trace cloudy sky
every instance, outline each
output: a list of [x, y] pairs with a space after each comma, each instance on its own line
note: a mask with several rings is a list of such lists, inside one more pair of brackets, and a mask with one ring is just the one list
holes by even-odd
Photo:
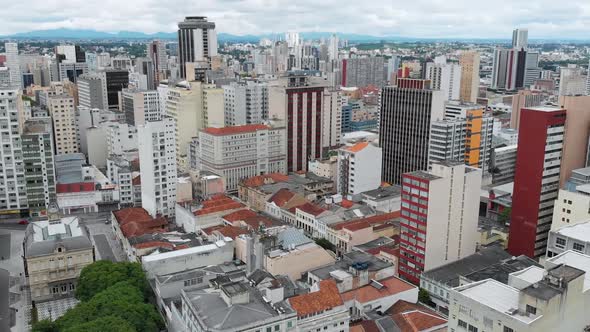
[[568, 0], [564, 1], [546, 0], [374, 0], [369, 1], [347, 0], [89, 0], [0, 0], [0, 35], [21, 32], [59, 28], [90, 29], [101, 31], [115, 32], [123, 30], [151, 33], [160, 31], [169, 32], [176, 30], [176, 23], [187, 15], [205, 15], [216, 22], [218, 31], [240, 35], [247, 34], [276, 33], [292, 30], [353, 33], [383, 36], [390, 35], [407, 37], [462, 38], [510, 38], [513, 27], [529, 27], [529, 38], [590, 39], [590, 0]]

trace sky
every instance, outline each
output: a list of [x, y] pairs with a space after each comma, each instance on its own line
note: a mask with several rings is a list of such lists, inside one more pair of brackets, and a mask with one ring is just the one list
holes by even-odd
[[128, 31], [138, 31], [148, 33], [176, 31], [176, 24], [186, 16], [208, 16], [210, 20], [215, 22], [218, 31], [237, 35], [279, 33], [287, 31], [315, 32], [334, 32], [422, 38], [511, 38], [512, 28], [529, 28], [529, 38], [590, 39], [590, 0], [495, 0], [491, 1], [469, 0], [375, 0], [368, 1], [348, 0], [30, 0], [21, 1], [0, 0], [0, 35], [58, 28], [85, 29], [109, 32]]

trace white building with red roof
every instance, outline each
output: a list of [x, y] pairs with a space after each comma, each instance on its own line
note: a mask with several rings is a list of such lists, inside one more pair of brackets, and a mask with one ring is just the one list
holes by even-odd
[[286, 137], [285, 128], [275, 128], [261, 124], [246, 125], [218, 128], [206, 128], [200, 131], [198, 135], [195, 156], [197, 167], [201, 170], [209, 171], [224, 176], [226, 180], [226, 190], [232, 192], [237, 191], [240, 180], [269, 173], [286, 173]]
[[381, 171], [382, 149], [375, 144], [365, 141], [345, 146], [338, 150], [338, 160], [336, 180], [337, 186], [337, 193], [345, 197], [359, 196], [361, 193], [378, 188], [381, 184]]

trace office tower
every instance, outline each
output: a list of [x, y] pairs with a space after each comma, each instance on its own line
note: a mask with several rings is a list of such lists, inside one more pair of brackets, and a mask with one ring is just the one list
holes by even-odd
[[460, 98], [461, 101], [474, 103], [477, 101], [480, 79], [479, 71], [480, 69], [480, 56], [478, 52], [472, 51], [463, 51], [459, 58], [459, 64], [461, 68], [461, 75]]
[[512, 182], [514, 181], [514, 177], [516, 165], [517, 145], [510, 145], [493, 149], [490, 160], [490, 168], [492, 175], [492, 183], [497, 184]]
[[337, 90], [328, 90], [324, 92], [323, 115], [322, 124], [323, 128], [322, 130], [323, 134], [322, 145], [326, 153], [330, 150], [340, 146], [342, 130], [341, 128], [342, 124], [341, 120], [342, 112], [342, 98], [341, 93]]
[[262, 83], [251, 81], [233, 82], [228, 85], [223, 85], [225, 125], [230, 126], [238, 126], [248, 124], [258, 124], [268, 119], [268, 87], [266, 83]]
[[332, 34], [329, 41], [328, 54], [328, 58], [331, 62], [332, 61], [338, 60], [339, 38], [336, 34]]
[[393, 55], [388, 61], [387, 66], [387, 82], [395, 82], [397, 78], [397, 73], [399, 68], [401, 64], [401, 59], [397, 55]]
[[281, 78], [269, 86], [269, 119], [280, 123], [287, 128], [287, 172], [307, 171], [308, 160], [322, 159], [323, 135], [322, 121], [324, 106], [324, 96], [326, 88], [326, 82], [319, 77], [313, 77], [291, 73], [287, 77]]
[[560, 187], [563, 187], [571, 175], [573, 170], [588, 166], [587, 162], [590, 157], [589, 150], [590, 128], [590, 114], [589, 110], [590, 100], [590, 96], [560, 96], [558, 105], [566, 109], [567, 114], [565, 126], [567, 129], [565, 133], [564, 140], [563, 151], [561, 159]]
[[98, 57], [97, 53], [93, 53], [87, 52], [85, 54], [85, 61], [83, 62], [86, 62], [88, 66], [88, 70], [91, 72], [96, 72], [98, 69]]
[[155, 40], [147, 44], [147, 50], [146, 55], [152, 60], [154, 73], [155, 73], [155, 81], [158, 85], [160, 81], [166, 78], [166, 72], [168, 69], [167, 60], [166, 47], [165, 43], [159, 40]]
[[157, 91], [150, 91], [135, 89], [123, 89], [121, 92], [121, 110], [125, 117], [125, 123], [134, 126], [144, 125], [148, 121], [160, 121], [163, 113], [160, 107], [160, 103], [159, 96]]
[[79, 151], [79, 135], [76, 118], [76, 110], [74, 98], [67, 94], [63, 93], [47, 97], [47, 106], [53, 122], [55, 146], [55, 155], [78, 153]]
[[525, 51], [528, 47], [528, 29], [515, 29], [513, 31], [512, 44], [512, 48], [519, 50], [525, 49]]
[[319, 54], [316, 48], [315, 48], [310, 45], [298, 45], [292, 48], [292, 53], [289, 57], [288, 64], [288, 70], [318, 70], [319, 66]]
[[355, 144], [350, 144], [338, 149], [337, 169], [336, 180], [336, 192], [349, 199], [358, 198], [364, 192], [376, 189], [381, 186], [381, 171], [382, 149], [372, 142], [359, 142]]
[[22, 88], [22, 77], [19, 58], [18, 43], [8, 42], [5, 44], [5, 48], [6, 58], [5, 65], [8, 69], [10, 74], [10, 79], [11, 85], [20, 89]]
[[26, 188], [30, 216], [45, 216], [50, 203], [56, 200], [55, 174], [54, 163], [53, 159], [55, 152], [53, 148], [53, 135], [51, 122], [51, 118], [36, 118], [25, 121], [22, 137], [22, 146]]
[[444, 96], [442, 91], [430, 89], [429, 80], [403, 79], [398, 78], [396, 86], [383, 87], [381, 93], [381, 104], [380, 108], [381, 118], [379, 140], [383, 151], [382, 174], [382, 180], [391, 184], [401, 184], [402, 173], [428, 169], [428, 155], [431, 123], [443, 118], [444, 110]]
[[152, 217], [163, 216], [170, 218], [175, 218], [177, 170], [176, 161], [175, 124], [173, 119], [165, 117], [160, 121], [150, 122], [146, 122], [145, 125], [138, 126], [139, 158], [141, 170], [141, 188], [142, 206]]
[[86, 62], [86, 57], [85, 52], [81, 50], [80, 46], [74, 45], [57, 45], [55, 48], [55, 54], [57, 62], [60, 63], [66, 62], [67, 63], [82, 63]]
[[210, 64], [210, 58], [217, 55], [217, 35], [215, 29], [215, 23], [207, 21], [207, 18], [203, 16], [187, 16], [184, 21], [178, 23], [178, 52], [180, 68], [180, 77], [186, 78], [186, 63], [193, 62], [205, 63]]
[[559, 95], [562, 96], [568, 96], [585, 95], [587, 91], [587, 77], [583, 73], [582, 68], [578, 67], [575, 65], [568, 65], [568, 67], [564, 67], [560, 68]]
[[77, 83], [78, 87], [79, 105], [87, 108], [108, 109], [107, 91], [106, 82], [104, 75], [97, 73], [88, 73], [80, 76]]
[[512, 108], [510, 124], [510, 128], [514, 129], [518, 129], [520, 124], [520, 112], [522, 108], [528, 108], [538, 106], [540, 106], [543, 101], [543, 95], [537, 92], [533, 92], [529, 90], [521, 90], [515, 95], [513, 95], [512, 104]]
[[[73, 83], [77, 83], [78, 77], [83, 74], [88, 72], [88, 64], [84, 62], [83, 63], [73, 62], [62, 62], [57, 64], [59, 77], [59, 81], [68, 80]], [[56, 80], [51, 80], [54, 81]]]
[[539, 61], [539, 52], [527, 52], [526, 54], [525, 71], [524, 82], [523, 86], [526, 88], [530, 88], [534, 84], [536, 80], [540, 79], [542, 69], [538, 67]]
[[426, 64], [426, 79], [431, 81], [432, 89], [443, 91], [446, 100], [458, 100], [460, 96], [461, 80], [461, 66], [451, 63], [447, 63], [445, 56], [439, 56], [435, 58], [434, 62], [430, 62]]
[[99, 70], [103, 70], [111, 67], [111, 60], [110, 53], [104, 52], [97, 55], [97, 66]]
[[512, 209], [508, 250], [513, 256], [526, 255], [532, 258], [541, 256], [545, 254], [547, 237], [551, 225], [554, 201], [558, 197], [560, 169], [566, 117], [566, 109], [543, 107], [522, 108], [518, 140], [518, 145], [512, 204]]
[[10, 71], [8, 68], [9, 67], [0, 67], [0, 87], [9, 87], [11, 86], [11, 82]]
[[208, 84], [201, 85], [202, 91], [203, 127], [209, 127], [220, 128], [226, 126], [225, 122], [224, 107], [224, 100], [223, 89], [218, 88], [214, 85]]
[[527, 52], [525, 50], [509, 49], [503, 49], [499, 48], [494, 51], [491, 88], [495, 89], [506, 90], [515, 90], [524, 86], [525, 71], [526, 63], [526, 56]]
[[286, 41], [289, 48], [295, 47], [300, 45], [301, 44], [301, 40], [300, 36], [298, 32], [288, 32], [286, 33], [285, 34], [285, 41]]
[[141, 89], [148, 90], [152, 90], [156, 89], [159, 84], [156, 80], [153, 63], [151, 59], [146, 57], [139, 57], [141, 58], [136, 58], [135, 63], [135, 71], [134, 73], [140, 77], [141, 83], [137, 87]]
[[373, 85], [380, 87], [385, 85], [384, 78], [384, 57], [367, 57], [365, 58], [354, 58], [342, 60], [341, 71], [342, 69], [342, 86], [349, 87], [365, 87], [369, 85]]
[[112, 110], [116, 110], [120, 108], [119, 101], [119, 94], [123, 89], [128, 87], [129, 81], [129, 72], [126, 70], [107, 70], [102, 73], [104, 76], [106, 88], [108, 108]]
[[205, 128], [199, 132], [197, 148], [195, 152], [197, 163], [201, 171], [209, 171], [224, 177], [226, 181], [226, 191], [237, 192], [239, 182], [243, 179], [270, 173], [281, 173], [286, 174], [286, 146], [285, 142], [286, 136], [285, 128], [274, 128], [261, 124], [251, 124], [253, 125], [231, 126], [220, 128]]
[[2, 139], [2, 149], [0, 149], [0, 211], [4, 214], [17, 214], [27, 208], [26, 186], [21, 139], [19, 135], [19, 113], [17, 105], [21, 97], [19, 90], [16, 88], [0, 88], [0, 124], [0, 132]]
[[446, 162], [438, 164], [433, 164], [431, 172], [417, 171], [403, 174], [402, 189], [399, 272], [399, 277], [415, 284], [419, 283], [421, 273], [458, 260], [475, 253], [476, 243], [479, 239], [478, 232], [478, 226], [479, 200], [482, 174], [481, 170], [469, 167], [459, 162]]

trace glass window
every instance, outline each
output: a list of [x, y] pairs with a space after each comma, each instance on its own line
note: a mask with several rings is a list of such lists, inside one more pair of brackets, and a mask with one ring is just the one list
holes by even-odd
[[478, 328], [474, 326], [470, 325], [469, 326], [468, 331], [471, 332], [478, 332]]
[[505, 326], [504, 325], [503, 332], [514, 332], [514, 330], [512, 328]]
[[458, 326], [466, 329], [467, 327], [467, 323], [459, 319], [458, 322]]
[[537, 308], [529, 305], [527, 303], [526, 308], [526, 313], [534, 315], [536, 315]]
[[563, 238], [557, 237], [556, 239], [555, 246], [558, 248], [564, 249], [565, 248], [566, 240]]
[[581, 252], [583, 252], [585, 247], [583, 244], [578, 243], [574, 243], [573, 246], [573, 250]]

